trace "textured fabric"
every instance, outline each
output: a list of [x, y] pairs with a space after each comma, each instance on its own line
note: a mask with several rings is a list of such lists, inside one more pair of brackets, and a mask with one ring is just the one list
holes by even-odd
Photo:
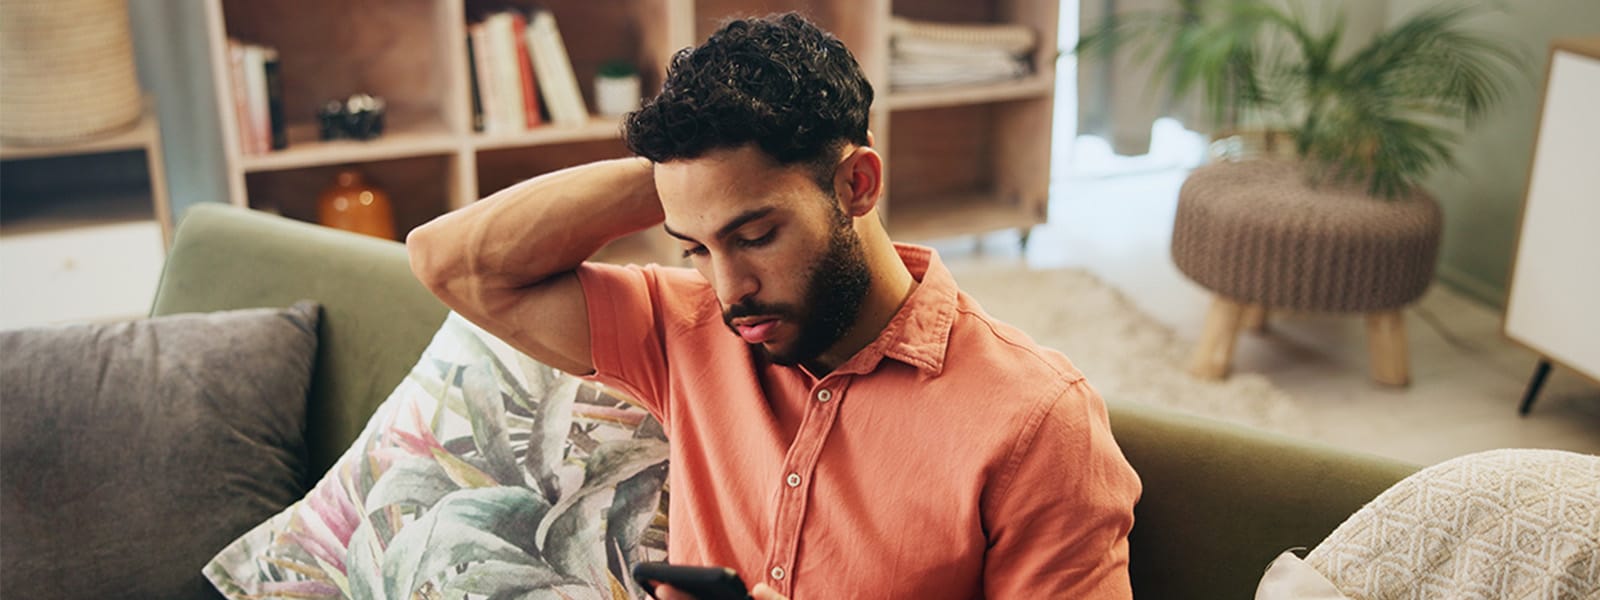
[[317, 300], [322, 306], [318, 354], [308, 407], [307, 442], [310, 454], [311, 481], [325, 471], [358, 436], [373, 411], [399, 383], [444, 318], [448, 309], [421, 285], [411, 273], [403, 245], [228, 206], [202, 203], [189, 211], [178, 228], [154, 304], [152, 315], [285, 305], [305, 297]]
[[1270, 564], [1256, 591], [1255, 600], [1350, 600], [1347, 596], [1343, 595], [1333, 583], [1292, 552], [1284, 552]]
[[375, 414], [358, 440], [307, 497], [229, 545], [204, 571], [229, 598], [461, 598], [465, 597], [611, 599], [615, 591], [642, 592], [627, 576], [628, 564], [665, 557], [665, 534], [658, 525], [668, 448], [660, 426], [643, 411], [574, 378], [535, 362], [452, 313], [405, 380]]
[[1497, 450], [1460, 457], [1426, 469], [1397, 484], [1354, 515], [1308, 555], [1306, 562], [1328, 577], [1344, 594], [1361, 599], [1555, 600], [1600, 598], [1600, 457], [1550, 450]]
[[1171, 244], [1173, 261], [1184, 274], [1217, 294], [1244, 303], [1291, 310], [1368, 312], [1404, 307], [1420, 297], [1432, 280], [1443, 222], [1437, 202], [1423, 194], [1391, 201], [1372, 198], [1359, 186], [1326, 184], [1311, 188], [1299, 163], [1280, 159], [1214, 163], [1193, 171], [1182, 185]]
[[928, 248], [899, 246], [900, 256], [920, 284], [876, 340], [818, 381], [801, 368], [773, 365], [725, 328], [715, 296], [698, 273], [683, 269], [586, 265], [577, 272], [588, 300], [596, 378], [629, 392], [666, 424], [673, 451], [672, 560], [732, 567], [750, 584], [764, 582], [797, 600], [867, 596], [898, 598], [1128, 598], [1126, 539], [1140, 485], [1111, 436], [1102, 400], [1062, 354], [1034, 345], [1024, 334], [985, 316]]
[[173, 316], [112, 324], [76, 325], [0, 332], [0, 508], [5, 523], [0, 541], [0, 598], [214, 598], [200, 571], [210, 556], [242, 532], [295, 500], [304, 492], [305, 452], [303, 437], [306, 395], [316, 345], [317, 307], [303, 302], [287, 310], [269, 309]]
[[1135, 511], [1135, 526], [1130, 536], [1130, 572], [1136, 597], [1143, 599], [1230, 600], [1250, 598], [1268, 564], [1286, 548], [1315, 546], [1349, 516], [1386, 489], [1418, 470], [1414, 466], [1203, 418], [1108, 399], [1113, 433], [1144, 485], [1144, 493]]

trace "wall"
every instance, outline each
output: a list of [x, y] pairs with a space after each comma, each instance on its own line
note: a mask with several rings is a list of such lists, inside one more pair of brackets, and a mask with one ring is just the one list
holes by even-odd
[[[1514, 2], [1506, 11], [1480, 17], [1474, 25], [1511, 45], [1526, 57], [1527, 66], [1512, 83], [1512, 91], [1495, 112], [1462, 138], [1455, 169], [1443, 169], [1424, 181], [1444, 207], [1445, 226], [1438, 276], [1444, 283], [1496, 307], [1504, 304], [1520, 213], [1531, 163], [1539, 106], [1548, 65], [1549, 43], [1555, 37], [1600, 35], [1600, 0], [1539, 0]], [[1413, 11], [1439, 3], [1443, 0], [1391, 0], [1388, 23], [1395, 24]]]

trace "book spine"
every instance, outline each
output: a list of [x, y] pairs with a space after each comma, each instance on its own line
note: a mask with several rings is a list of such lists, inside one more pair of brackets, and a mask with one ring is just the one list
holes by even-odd
[[581, 125], [587, 121], [588, 115], [570, 60], [552, 14], [545, 9], [535, 13], [529, 36], [529, 42], [534, 51], [535, 68], [539, 83], [545, 94], [553, 122], [564, 125]]
[[479, 66], [477, 44], [471, 33], [472, 29], [469, 25], [467, 39], [467, 57], [470, 76], [469, 82], [472, 116], [472, 127], [475, 132], [484, 132], [485, 128], [482, 93], [479, 81], [479, 74], [482, 70]]
[[271, 139], [270, 147], [274, 150], [282, 150], [288, 148], [287, 124], [285, 119], [284, 94], [281, 66], [277, 50], [268, 48], [264, 53], [264, 72]]
[[481, 106], [483, 112], [484, 130], [490, 134], [501, 133], [504, 122], [499, 113], [498, 92], [494, 85], [493, 71], [491, 63], [493, 50], [492, 46], [488, 41], [487, 26], [481, 22], [469, 27], [469, 35], [476, 50], [474, 69], [475, 80], [479, 88], [482, 99]]
[[516, 60], [516, 45], [513, 39], [513, 29], [512, 14], [508, 12], [501, 12], [490, 16], [486, 22], [492, 49], [492, 60], [494, 84], [500, 97], [500, 109], [505, 120], [505, 131], [521, 131], [527, 128], [524, 115], [519, 72]]
[[519, 77], [525, 124], [530, 129], [542, 124], [538, 99], [529, 49], [526, 43], [527, 20], [523, 14], [513, 13], [513, 34], [512, 39], [515, 45], [515, 54], [519, 69]]
[[244, 155], [254, 154], [255, 144], [251, 136], [253, 130], [250, 124], [248, 93], [245, 82], [244, 46], [236, 40], [228, 41], [230, 96], [236, 128], [238, 133], [239, 151]]
[[264, 48], [254, 45], [246, 45], [244, 52], [244, 59], [248, 120], [251, 129], [252, 153], [264, 153], [271, 150], [271, 142], [270, 121], [265, 77], [265, 55]]

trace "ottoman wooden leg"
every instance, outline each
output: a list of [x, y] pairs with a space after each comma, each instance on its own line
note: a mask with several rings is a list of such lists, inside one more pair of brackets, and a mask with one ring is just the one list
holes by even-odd
[[1403, 313], [1399, 310], [1367, 313], [1367, 333], [1372, 376], [1374, 380], [1382, 384], [1396, 386], [1406, 386], [1409, 382], [1408, 355]]
[[1261, 304], [1251, 304], [1246, 306], [1242, 314], [1240, 324], [1241, 330], [1253, 333], [1260, 333], [1266, 331], [1267, 321], [1267, 314], [1266, 307]]
[[1232, 355], [1244, 309], [1243, 305], [1220, 296], [1216, 296], [1209, 311], [1199, 343], [1190, 362], [1189, 370], [1192, 375], [1202, 379], [1220, 379], [1226, 376], [1230, 369]]

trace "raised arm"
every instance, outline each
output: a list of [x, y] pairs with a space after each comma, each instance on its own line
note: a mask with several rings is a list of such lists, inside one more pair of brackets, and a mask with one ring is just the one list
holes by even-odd
[[583, 293], [574, 270], [609, 241], [660, 223], [664, 217], [653, 183], [651, 163], [643, 159], [630, 158], [597, 162], [553, 172], [512, 186], [466, 207], [441, 216], [409, 233], [406, 240], [411, 266], [418, 279], [451, 308], [536, 359], [570, 373], [587, 374], [593, 371], [587, 310]]

